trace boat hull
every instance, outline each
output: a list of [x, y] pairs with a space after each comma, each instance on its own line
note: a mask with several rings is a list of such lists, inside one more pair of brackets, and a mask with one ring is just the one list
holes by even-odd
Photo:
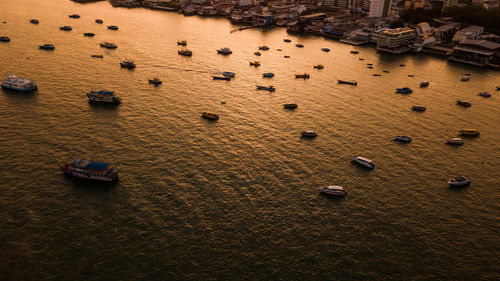
[[60, 167], [62, 171], [63, 171], [65, 175], [70, 176], [77, 178], [82, 179], [99, 182], [112, 182], [117, 180], [118, 179], [118, 175], [116, 174], [112, 177], [97, 176], [87, 173], [76, 173], [71, 170], [68, 166], [69, 165], [61, 165]]
[[24, 92], [34, 91], [37, 90], [37, 86], [32, 87], [28, 88], [22, 88], [14, 86], [3, 84], [1, 86], [2, 88], [12, 90]]

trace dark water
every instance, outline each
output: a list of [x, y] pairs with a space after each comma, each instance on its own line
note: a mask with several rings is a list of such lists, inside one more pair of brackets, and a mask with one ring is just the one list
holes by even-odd
[[[390, 56], [378, 54], [372, 47], [354, 47], [316, 37], [287, 35], [283, 29], [253, 30], [230, 33], [235, 27], [223, 18], [185, 17], [175, 13], [137, 9], [112, 8], [107, 2], [81, 5], [69, 1], [1, 0], [0, 13], [0, 36], [9, 36], [13, 41], [0, 44], [0, 78], [13, 74], [36, 80], [39, 90], [31, 95], [3, 90], [0, 94], [0, 280], [76, 279], [80, 280], [195, 279], [246, 280], [292, 279], [491, 280], [499, 278], [500, 153], [500, 93], [494, 90], [500, 83], [499, 73], [426, 56]], [[62, 176], [57, 164], [77, 157], [106, 161], [120, 169], [120, 182], [107, 186], [98, 186]], [[124, 103], [115, 108], [88, 105], [85, 94], [92, 89], [115, 90]], [[443, 142], [465, 127], [481, 130], [480, 138], [467, 138], [463, 147], [449, 147]], [[342, 184], [349, 193], [345, 199], [326, 198], [318, 193], [318, 185]], [[462, 189], [449, 189], [446, 181], [463, 173], [472, 178], [472, 186]], [[377, 167], [369, 172], [349, 161], [357, 154], [373, 159]], [[186, 40], [194, 54], [191, 59], [177, 55], [176, 40]], [[238, 76], [230, 82], [210, 80], [212, 73], [233, 70]], [[221, 117], [216, 123], [200, 119], [202, 111], [214, 111]], [[320, 135], [312, 141], [299, 138], [301, 130], [313, 129]], [[133, 72], [119, 67], [120, 60], [133, 59], [138, 66]], [[414, 138], [410, 145], [392, 142], [393, 135], [408, 135]], [[394, 87], [411, 86], [415, 91], [409, 96], [394, 94]], [[278, 90], [272, 94], [255, 90], [255, 84], [274, 85]], [[105, 40], [118, 44], [118, 50], [106, 50], [97, 45]], [[146, 80], [158, 75], [164, 82], [159, 88], [148, 84]], [[220, 47], [230, 47], [234, 53], [227, 57], [215, 54]], [[358, 87], [337, 84], [336, 79], [358, 80]], [[294, 111], [283, 110], [282, 103], [297, 102], [300, 107]], [[38, 50], [37, 45], [51, 43], [57, 47], [53, 52]], [[454, 104], [457, 99], [468, 99], [473, 105], [467, 109]], [[421, 103], [429, 108], [424, 113], [412, 112], [410, 107]], [[257, 58], [253, 54], [261, 44], [272, 47]], [[310, 80], [293, 79], [293, 74], [310, 72]], [[248, 62], [256, 59], [263, 63], [260, 68], [249, 67]], [[488, 90], [494, 97], [484, 99], [476, 94]], [[417, 87], [424, 79], [432, 83], [425, 90]], [[73, 32], [59, 31], [61, 25], [72, 25]], [[471, 81], [459, 82], [465, 72], [471, 73]], [[263, 79], [263, 72], [275, 72], [275, 78]], [[120, 27], [117, 32], [105, 29], [111, 23]], [[95, 38], [83, 37], [83, 32], [95, 32]], [[67, 18], [72, 12], [82, 15], [80, 19]], [[40, 25], [29, 24], [30, 18], [38, 18]], [[104, 54], [104, 59], [90, 58], [91, 54]], [[326, 67], [322, 70], [312, 69], [318, 62]], [[104, 25], [93, 23], [96, 18], [104, 19]], [[321, 47], [333, 49], [329, 54], [320, 51]], [[374, 70], [366, 69], [366, 63], [374, 63]], [[306, 46], [301, 50], [293, 45], [299, 42]], [[358, 48], [359, 56], [348, 53]], [[290, 45], [281, 39], [292, 38]]]

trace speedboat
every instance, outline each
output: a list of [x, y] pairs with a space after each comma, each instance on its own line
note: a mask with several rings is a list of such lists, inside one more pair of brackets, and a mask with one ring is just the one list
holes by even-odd
[[357, 86], [357, 82], [355, 81], [354, 81], [338, 80], [338, 84], [345, 84]]
[[20, 91], [24, 92], [37, 90], [37, 86], [33, 80], [27, 79], [20, 77], [12, 75], [11, 75], [2, 81], [1, 86], [2, 88]]
[[261, 53], [257, 51], [253, 53], [255, 54], [253, 55], [260, 56], [261, 56]]
[[301, 137], [312, 138], [317, 137], [317, 133], [311, 130], [309, 130], [307, 131], [301, 132]]
[[329, 195], [338, 196], [345, 196], [347, 193], [342, 186], [326, 186], [324, 187], [320, 187], [319, 189], [321, 193]]
[[286, 109], [295, 109], [299, 106], [297, 104], [293, 103], [287, 103], [282, 106]]
[[266, 78], [271, 78], [275, 76], [274, 73], [263, 73], [263, 77]]
[[91, 57], [98, 58], [103, 58], [103, 55], [97, 55], [93, 54], [95, 55], [91, 55]]
[[266, 90], [270, 92], [275, 92], [275, 87], [273, 86], [267, 86], [269, 87], [264, 86], [256, 85], [257, 89], [260, 90]]
[[69, 31], [73, 30], [72, 29], [72, 27], [70, 26], [64, 26], [60, 27], [60, 30]]
[[291, 39], [283, 39], [283, 41], [288, 43], [292, 41]]
[[463, 145], [464, 143], [462, 139], [460, 138], [451, 138], [446, 141], [447, 144], [454, 145]]
[[219, 118], [219, 116], [213, 113], [205, 112], [203, 112], [202, 115], [202, 117], [207, 119], [214, 120], [218, 120]]
[[420, 112], [426, 111], [426, 107], [421, 105], [415, 105], [414, 107], [413, 105], [411, 109], [415, 111], [422, 111]]
[[96, 35], [93, 33], [82, 33], [85, 35], [83, 36], [92, 37]]
[[223, 80], [230, 81], [231, 79], [231, 77], [221, 76], [212, 76], [213, 80]]
[[179, 49], [178, 54], [185, 56], [192, 56], [192, 51], [186, 49], [184, 50], [180, 50]]
[[321, 50], [324, 52], [328, 52], [331, 50], [328, 48], [322, 48]]
[[474, 129], [463, 129], [459, 131], [460, 134], [466, 136], [479, 136], [480, 134], [480, 132], [478, 130]]
[[76, 14], [73, 14], [68, 16], [71, 18], [80, 18], [80, 15]]
[[153, 79], [149, 79], [148, 82], [151, 84], [158, 85], [162, 84], [162, 82], [159, 78], [155, 77]]
[[449, 180], [448, 184], [451, 186], [467, 186], [471, 184], [471, 180], [466, 176], [462, 176]]
[[252, 62], [250, 62], [250, 66], [255, 66], [256, 67], [260, 66], [260, 62], [256, 61]]
[[48, 50], [54, 50], [55, 48], [56, 47], [51, 44], [44, 44], [42, 45], [41, 46], [40, 44], [39, 49]]
[[420, 87], [426, 87], [430, 84], [429, 83], [428, 81], [423, 81], [422, 83], [421, 81]]
[[88, 100], [89, 98], [89, 103], [93, 103], [112, 104], [117, 104], [121, 103], [121, 99], [115, 95], [115, 92], [111, 91], [106, 91], [100, 90], [102, 91], [96, 91], [92, 90], [91, 92], [87, 94]]
[[466, 107], [470, 107], [471, 105], [471, 103], [467, 101], [462, 100], [458, 100], [457, 103], [459, 105]]
[[177, 41], [177, 45], [179, 45], [186, 46], [187, 44], [188, 43], [184, 40], [182, 41]]
[[466, 75], [467, 76], [463, 76], [461, 79], [461, 81], [465, 81], [463, 82], [468, 81], [470, 80], [470, 77]]
[[407, 143], [411, 142], [413, 140], [410, 137], [406, 136], [394, 136], [394, 140]]
[[491, 94], [487, 92], [481, 92], [480, 91], [479, 96], [486, 97], [491, 97]]
[[118, 176], [118, 172], [107, 163], [96, 162], [92, 161], [84, 160], [79, 158], [71, 161], [71, 162], [63, 164], [59, 167], [64, 171], [65, 174], [85, 179], [110, 182], [117, 180]]
[[304, 46], [303, 44], [296, 44], [296, 47], [301, 48], [305, 47]]
[[223, 76], [232, 78], [235, 77], [236, 74], [232, 72], [223, 72], [223, 74], [222, 72]]
[[295, 74], [295, 78], [299, 78], [308, 79], [310, 78], [310, 75], [306, 73], [304, 74]]
[[372, 161], [372, 160], [369, 159], [361, 156], [354, 156], [352, 160], [359, 164], [365, 167], [372, 169], [375, 167]]
[[413, 93], [412, 92], [412, 90], [408, 87], [404, 87], [402, 88], [398, 88], [396, 89], [396, 93], [407, 94]]
[[358, 51], [352, 50], [354, 51], [350, 51], [351, 54], [359, 54], [359, 51]]
[[267, 46], [261, 46], [257, 49], [262, 50], [269, 50], [269, 47]]
[[99, 24], [102, 24], [104, 22], [100, 19], [96, 19], [95, 22]]
[[135, 68], [135, 65], [133, 61], [122, 61], [124, 62], [120, 62], [121, 67], [124, 68], [132, 69]]
[[39, 24], [39, 21], [35, 19], [31, 19], [30, 22], [30, 23], [35, 24]]
[[228, 48], [222, 48], [217, 50], [218, 54], [228, 55], [233, 53], [232, 52], [229, 48]]
[[111, 25], [106, 27], [109, 29], [112, 30], [118, 30], [119, 28], [118, 27], [114, 25]]
[[99, 44], [101, 45], [99, 46], [111, 49], [113, 49], [118, 48], [116, 47], [118, 46], [113, 43], [107, 42], [103, 42]]
[[0, 39], [1, 42], [10, 42], [10, 38], [6, 36], [1, 36]]
[[320, 65], [315, 65], [314, 68], [317, 69], [322, 69], [325, 67], [323, 65], [319, 64]]

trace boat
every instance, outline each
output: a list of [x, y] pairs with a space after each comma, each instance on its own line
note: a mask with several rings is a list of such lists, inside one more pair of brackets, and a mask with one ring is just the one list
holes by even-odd
[[422, 83], [421, 81], [420, 87], [426, 87], [430, 84], [429, 83], [428, 81], [423, 81]]
[[389, 73], [389, 71], [387, 70], [383, 70], [384, 73]]
[[186, 49], [184, 50], [180, 50], [179, 49], [178, 54], [185, 56], [192, 56], [192, 51]]
[[358, 60], [363, 61], [364, 61], [364, 58], [358, 58]]
[[151, 84], [158, 85], [162, 84], [162, 82], [159, 78], [155, 77], [153, 79], [149, 79], [148, 82]]
[[85, 35], [83, 36], [92, 37], [96, 35], [93, 33], [82, 33]]
[[219, 116], [213, 113], [205, 112], [203, 112], [202, 115], [202, 117], [207, 119], [214, 120], [218, 120], [219, 118]]
[[60, 27], [60, 30], [69, 31], [73, 30], [72, 29], [72, 27], [70, 26], [64, 26]]
[[345, 196], [347, 193], [342, 186], [326, 186], [324, 187], [320, 187], [319, 189], [321, 194], [322, 193], [327, 195], [340, 196]]
[[120, 98], [116, 96], [114, 91], [106, 91], [102, 90], [100, 91], [96, 91], [92, 90], [91, 92], [87, 94], [88, 100], [89, 98], [89, 103], [93, 103], [112, 104], [118, 104], [122, 103]]
[[426, 107], [421, 105], [414, 105], [416, 106], [412, 106], [411, 109], [415, 111], [422, 111], [420, 112], [426, 111]]
[[11, 39], [9, 37], [5, 36], [1, 36], [0, 39], [1, 42], [10, 42]]
[[39, 49], [48, 50], [54, 50], [55, 48], [56, 47], [51, 44], [44, 44], [42, 45], [41, 46], [40, 44]]
[[480, 134], [480, 132], [478, 130], [474, 129], [463, 129], [459, 131], [460, 135], [469, 136], [479, 136]]
[[304, 74], [295, 74], [295, 78], [299, 78], [308, 79], [310, 78], [310, 75], [306, 73]]
[[304, 46], [303, 44], [296, 44], [296, 47], [301, 48], [305, 47]]
[[290, 56], [286, 55], [285, 54], [284, 58], [290, 58]]
[[471, 184], [471, 180], [466, 176], [462, 176], [449, 180], [448, 184], [451, 186], [467, 186]]
[[497, 86], [496, 89], [498, 91], [500, 91], [500, 86]]
[[373, 74], [373, 76], [381, 76], [381, 74], [375, 74], [377, 73]]
[[464, 143], [462, 139], [460, 138], [451, 138], [446, 141], [447, 144], [454, 145], [463, 145]]
[[228, 55], [233, 53], [232, 52], [229, 48], [228, 48], [222, 48], [217, 50], [218, 54]]
[[297, 104], [293, 103], [287, 103], [282, 106], [286, 109], [295, 109], [299, 106]]
[[255, 66], [256, 67], [260, 66], [260, 62], [256, 61], [252, 62], [250, 62], [250, 66]]
[[321, 50], [324, 52], [330, 52], [330, 49], [328, 48], [322, 48]]
[[118, 27], [114, 25], [111, 25], [106, 27], [109, 29], [112, 30], [118, 30], [119, 28]]
[[372, 66], [374, 64], [370, 63], [367, 63], [368, 66]]
[[292, 41], [291, 39], [283, 39], [283, 41], [288, 43]]
[[28, 79], [12, 75], [11, 75], [2, 81], [1, 86], [2, 88], [20, 91], [24, 92], [37, 90], [37, 86], [33, 80]]
[[228, 72], [229, 71], [221, 73], [223, 74], [223, 76], [232, 78], [235, 77], [236, 74], [232, 72]]
[[477, 95], [484, 97], [491, 97], [491, 94], [487, 92], [481, 92]]
[[118, 46], [113, 43], [107, 42], [103, 42], [99, 44], [101, 45], [99, 46], [111, 49], [113, 49], [118, 48], [116, 47]]
[[338, 84], [345, 84], [357, 86], [357, 82], [355, 81], [354, 81], [338, 80]]
[[470, 107], [471, 105], [471, 103], [467, 101], [462, 100], [458, 100], [456, 103], [459, 105], [466, 107]]
[[277, 49], [277, 51], [282, 51], [282, 49]]
[[212, 76], [213, 80], [223, 80], [230, 81], [231, 79], [231, 77], [221, 76]]
[[372, 161], [372, 160], [369, 159], [361, 156], [354, 156], [352, 160], [359, 164], [365, 167], [372, 169], [375, 167]]
[[103, 55], [97, 55], [93, 54], [95, 55], [91, 55], [91, 57], [96, 58], [103, 58]]
[[261, 53], [257, 51], [253, 53], [255, 54], [253, 55], [260, 56], [261, 56]]
[[405, 67], [407, 65], [403, 64], [398, 65], [401, 67]]
[[404, 87], [402, 88], [398, 88], [396, 89], [396, 93], [407, 94], [413, 93], [412, 92], [412, 90], [408, 87]]
[[301, 137], [312, 138], [313, 138], [317, 137], [317, 133], [311, 130], [306, 131], [302, 132], [301, 133]]
[[73, 14], [68, 16], [71, 18], [80, 18], [80, 15], [76, 14]]
[[274, 73], [263, 73], [263, 77], [266, 78], [271, 78], [275, 76]]
[[317, 69], [324, 69], [324, 66], [320, 64], [319, 65], [315, 65], [314, 68]]
[[461, 81], [465, 81], [463, 82], [468, 81], [470, 80], [470, 77], [468, 76], [463, 76], [461, 79]]
[[118, 176], [118, 172], [107, 163], [96, 162], [77, 158], [68, 163], [60, 165], [60, 167], [65, 174], [73, 176], [80, 178], [99, 181], [111, 182], [117, 180]]
[[410, 137], [406, 136], [394, 136], [394, 140], [407, 143], [411, 142], [413, 140]]
[[261, 50], [269, 50], [269, 47], [267, 46], [259, 46], [258, 49]]
[[133, 61], [122, 61], [124, 62], [120, 62], [121, 67], [123, 68], [134, 69], [135, 67], [135, 65]]
[[39, 21], [36, 19], [32, 19], [31, 18], [30, 23], [35, 24], [39, 24]]
[[412, 74], [408, 75], [408, 77], [414, 77], [414, 75], [410, 75]]
[[352, 50], [354, 51], [350, 51], [351, 54], [359, 54], [359, 51], [358, 51]]
[[95, 22], [99, 24], [102, 24], [103, 22], [104, 21], [100, 19], [96, 19]]
[[373, 69], [373, 66], [367, 66], [368, 69]]
[[179, 45], [186, 46], [187, 44], [188, 43], [184, 40], [182, 41], [177, 41], [177, 45]]
[[266, 90], [270, 92], [275, 92], [275, 87], [273, 86], [267, 86], [269, 87], [264, 86], [256, 85], [257, 89], [260, 90]]

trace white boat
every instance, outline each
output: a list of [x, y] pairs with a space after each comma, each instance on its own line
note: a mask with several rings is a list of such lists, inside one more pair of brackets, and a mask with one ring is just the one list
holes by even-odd
[[466, 176], [462, 176], [460, 177], [459, 177], [452, 179], [448, 182], [450, 186], [466, 186], [471, 184], [471, 180]]
[[321, 187], [319, 188], [320, 192], [328, 195], [339, 196], [345, 196], [347, 193], [342, 186], [324, 186], [326, 187]]
[[309, 130], [307, 131], [301, 132], [301, 136], [303, 137], [307, 137], [312, 138], [317, 137], [317, 133], [311, 130]]
[[78, 158], [73, 160], [69, 163], [64, 164], [60, 166], [64, 173], [70, 175], [81, 178], [85, 179], [110, 182], [116, 180], [118, 177], [118, 172], [107, 163], [95, 162]]
[[445, 143], [452, 145], [463, 145], [464, 143], [462, 139], [460, 138], [452, 138], [446, 141], [448, 142]]
[[6, 79], [2, 81], [1, 87], [6, 89], [10, 89], [20, 91], [32, 91], [37, 89], [37, 86], [33, 80], [26, 79], [21, 77], [13, 76], [15, 75], [11, 75], [6, 78]]
[[90, 103], [96, 103], [113, 104], [117, 104], [121, 103], [121, 99], [115, 95], [116, 94], [112, 91], [96, 91], [92, 90], [91, 92], [87, 94]]
[[461, 81], [469, 81], [470, 79], [470, 77], [466, 75], [467, 76], [463, 76], [461, 79]]
[[372, 161], [372, 160], [369, 159], [361, 156], [354, 156], [352, 160], [359, 164], [365, 167], [372, 169], [375, 167]]

